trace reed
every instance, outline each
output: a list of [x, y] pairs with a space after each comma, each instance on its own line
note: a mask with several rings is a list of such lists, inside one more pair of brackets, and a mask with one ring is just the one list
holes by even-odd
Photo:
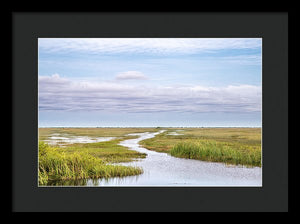
[[58, 148], [52, 147], [43, 142], [39, 141], [39, 161], [38, 175], [39, 185], [46, 185], [49, 183], [61, 180], [74, 180], [92, 178], [100, 178], [119, 177], [142, 174], [143, 170], [141, 168], [135, 167], [115, 165], [110, 165], [100, 158], [93, 156], [86, 152], [79, 152], [67, 153], [63, 152]]
[[260, 147], [255, 146], [237, 145], [231, 143], [223, 142], [219, 142], [212, 140], [199, 140], [191, 142], [187, 141], [185, 142], [181, 142], [175, 145], [170, 151], [170, 155], [177, 157], [185, 158], [202, 160], [216, 162], [222, 162], [228, 164], [242, 165], [251, 166], [261, 166], [261, 151]]

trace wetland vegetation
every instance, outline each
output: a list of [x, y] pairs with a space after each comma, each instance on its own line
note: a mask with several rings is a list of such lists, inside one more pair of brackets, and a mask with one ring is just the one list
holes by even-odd
[[[162, 152], [170, 153], [170, 155], [177, 157], [202, 160], [206, 161], [221, 162], [228, 164], [251, 166], [257, 166], [261, 167], [261, 128], [186, 128], [178, 129], [180, 128], [172, 129], [158, 135], [154, 138], [141, 141], [140, 144], [147, 149]], [[174, 130], [177, 134], [169, 134], [174, 133]]]
[[[111, 163], [128, 162], [138, 158], [145, 158], [146, 154], [127, 149], [125, 146], [118, 145], [120, 141], [132, 138], [136, 138], [138, 136], [126, 136], [130, 133], [138, 133], [148, 131], [155, 131], [155, 129], [111, 128], [39, 128], [39, 147], [38, 158], [39, 166], [38, 171], [39, 181], [39, 185], [51, 185], [62, 181], [79, 180], [89, 178], [100, 178], [119, 177], [142, 174], [143, 170], [138, 167], [124, 166], [113, 164]], [[84, 143], [64, 144], [63, 147], [58, 144], [63, 140], [57, 141], [58, 145], [50, 145], [44, 142], [53, 135], [66, 136], [70, 137], [83, 136], [101, 137], [112, 136], [117, 138], [109, 141], [90, 143]]]
[[[61, 182], [80, 181], [88, 179], [119, 177], [138, 175], [144, 172], [142, 168], [138, 167], [119, 165], [120, 162], [129, 162], [147, 157], [145, 153], [138, 152], [118, 144], [124, 140], [138, 138], [132, 133], [157, 132], [160, 130], [167, 130], [152, 138], [143, 140], [139, 142], [144, 148], [159, 152], [164, 152], [176, 157], [217, 162], [221, 162], [229, 164], [261, 167], [261, 128], [39, 128], [39, 149], [38, 156], [39, 168], [38, 166], [39, 185], [56, 185]], [[64, 138], [82, 137], [87, 136], [91, 138], [108, 137], [115, 137], [107, 141], [83, 143], [81, 142], [73, 143], [63, 142]], [[62, 140], [58, 140], [56, 145], [50, 145], [46, 143], [52, 136], [60, 136]]]
[[39, 146], [39, 167], [38, 171], [39, 179], [39, 185], [45, 185], [53, 183], [57, 181], [65, 180], [93, 178], [106, 178], [120, 176], [118, 177], [141, 174], [142, 170], [137, 167], [130, 167], [115, 165], [110, 165], [104, 160], [85, 151], [79, 152], [68, 152], [62, 151], [58, 148], [52, 147], [40, 141]]

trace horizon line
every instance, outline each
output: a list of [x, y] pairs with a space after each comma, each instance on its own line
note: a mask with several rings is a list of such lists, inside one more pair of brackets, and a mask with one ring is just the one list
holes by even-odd
[[37, 128], [262, 128], [262, 126], [41, 126]]

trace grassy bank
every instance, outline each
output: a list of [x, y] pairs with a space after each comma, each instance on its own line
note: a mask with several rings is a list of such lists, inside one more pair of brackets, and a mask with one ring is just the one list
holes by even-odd
[[66, 134], [76, 136], [89, 135], [92, 131], [95, 137], [102, 137], [106, 129], [94, 129], [86, 130], [83, 128], [68, 129], [64, 130], [57, 128], [48, 128], [46, 129], [40, 129], [39, 138], [40, 136], [39, 147], [39, 166], [38, 171], [39, 181], [39, 185], [63, 185], [81, 182], [87, 179], [105, 178], [114, 177], [121, 177], [141, 174], [143, 171], [141, 168], [135, 167], [116, 165], [117, 164], [112, 165], [111, 163], [128, 162], [138, 158], [145, 158], [147, 154], [140, 153], [135, 151], [129, 150], [125, 147], [118, 145], [120, 141], [131, 138], [136, 138], [136, 136], [125, 136], [127, 133], [140, 132], [144, 130], [134, 130], [133, 132], [128, 129], [111, 129], [109, 135], [105, 136], [119, 136], [119, 137], [110, 141], [91, 143], [82, 143], [68, 144], [63, 147], [55, 146], [51, 146], [43, 142], [42, 140], [47, 138], [54, 133]]
[[[222, 162], [229, 164], [252, 166], [261, 166], [261, 128], [188, 128], [176, 129], [170, 128], [165, 132], [158, 135], [154, 138], [145, 140], [140, 142], [145, 148], [156, 151], [170, 153], [170, 155], [177, 157], [195, 159], [207, 161]], [[169, 135], [175, 132], [180, 135]]]
[[184, 142], [176, 144], [170, 151], [171, 156], [194, 159], [217, 162], [222, 162], [227, 164], [231, 164], [240, 165], [238, 164], [249, 166], [261, 166], [261, 152], [259, 147], [253, 146], [243, 146], [239, 145], [239, 146], [232, 144], [224, 142], [219, 142], [212, 140], [199, 140], [195, 142]]
[[[138, 136], [126, 136], [131, 133], [154, 132], [161, 130], [156, 128], [39, 128], [39, 167], [38, 171], [39, 179], [39, 185], [71, 185], [86, 182], [87, 179], [91, 179], [115, 177], [121, 177], [140, 174], [143, 172], [140, 168], [117, 165], [110, 163], [129, 162], [138, 158], [145, 158], [146, 154], [140, 153], [119, 145], [120, 141], [131, 138], [135, 138]], [[144, 140], [139, 143], [144, 147], [154, 151], [170, 153], [170, 155], [177, 157], [219, 162], [223, 162], [229, 164], [237, 164], [249, 166], [261, 166], [261, 128], [166, 128], [167, 131], [157, 135], [153, 138]], [[109, 141], [93, 143], [76, 143], [51, 146], [44, 143], [43, 141], [49, 139], [52, 135], [63, 137], [81, 136], [98, 137], [116, 137]]]
[[110, 163], [129, 162], [135, 160], [133, 159], [141, 158], [145, 158], [146, 154], [131, 150], [130, 150], [123, 146], [119, 145], [120, 141], [121, 141], [132, 138], [137, 138], [134, 136], [128, 136], [122, 138], [116, 139], [109, 141], [93, 143], [78, 143], [72, 144], [67, 147], [61, 148], [60, 151], [66, 153], [79, 153], [79, 152], [83, 153], [83, 152], [98, 158], [101, 158], [103, 162]]

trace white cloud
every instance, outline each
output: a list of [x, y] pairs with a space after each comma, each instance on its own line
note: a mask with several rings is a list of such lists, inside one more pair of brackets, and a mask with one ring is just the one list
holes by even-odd
[[114, 111], [137, 112], [248, 112], [261, 111], [261, 103], [262, 91], [261, 86], [245, 85], [218, 87], [207, 87], [198, 85], [177, 87], [175, 86], [151, 86], [131, 85], [114, 82], [81, 82], [63, 78], [56, 74], [51, 76], [39, 76], [39, 110], [91, 110]]
[[155, 54], [178, 53], [194, 53], [204, 51], [212, 51], [226, 49], [247, 49], [260, 48], [262, 44], [261, 38], [39, 38], [39, 49], [51, 52], [72, 52], [76, 51], [79, 52], [102, 53], [148, 53]]
[[116, 79], [119, 80], [141, 80], [148, 79], [146, 75], [145, 76], [142, 72], [136, 71], [128, 71], [126, 72], [122, 72], [117, 74]]

